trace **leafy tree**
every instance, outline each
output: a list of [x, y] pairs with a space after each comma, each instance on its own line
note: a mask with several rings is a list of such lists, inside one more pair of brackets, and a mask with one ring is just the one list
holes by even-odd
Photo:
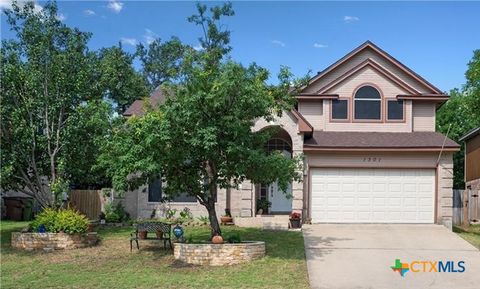
[[177, 79], [179, 77], [182, 61], [182, 57], [186, 48], [177, 37], [173, 37], [169, 40], [162, 43], [160, 37], [152, 42], [146, 47], [142, 44], [138, 44], [136, 54], [139, 58], [142, 65], [142, 74], [150, 89], [153, 90], [163, 83]]
[[[455, 89], [450, 92], [451, 98], [437, 111], [437, 130], [445, 134], [448, 132], [448, 136], [452, 139], [458, 142], [460, 138], [473, 128], [480, 126], [480, 50], [476, 50], [472, 59], [469, 63], [466, 75], [467, 82], [461, 90]], [[454, 154], [453, 160], [455, 169], [454, 172], [454, 188], [464, 188], [464, 146], [462, 146], [460, 151]]]
[[230, 4], [226, 4], [221, 7], [212, 7], [209, 14], [205, 5], [197, 5], [198, 14], [189, 19], [204, 28], [205, 34], [201, 40], [204, 50], [200, 51], [189, 49], [185, 53], [180, 84], [168, 86], [169, 95], [166, 102], [157, 110], [151, 110], [142, 117], [133, 117], [115, 131], [105, 143], [99, 161], [111, 177], [115, 188], [126, 190], [145, 183], [150, 179], [160, 176], [166, 184], [165, 192], [169, 196], [174, 196], [185, 192], [195, 197], [208, 211], [212, 236], [221, 234], [215, 210], [215, 203], [218, 188], [226, 188], [235, 187], [248, 178], [255, 183], [271, 183], [278, 180], [280, 188], [286, 189], [290, 181], [302, 179], [300, 158], [286, 159], [279, 153], [269, 153], [263, 147], [275, 130], [252, 131], [252, 127], [257, 119], [262, 118], [269, 120], [292, 108], [294, 102], [292, 86], [299, 87], [301, 83], [293, 80], [287, 69], [282, 68], [278, 85], [266, 84], [269, 74], [267, 70], [254, 64], [247, 67], [224, 57], [229, 50], [229, 31], [221, 31], [218, 23], [222, 16], [234, 15]]
[[97, 74], [98, 74], [98, 81], [96, 82], [99, 87], [101, 93], [103, 93], [103, 97], [110, 100], [115, 104], [117, 113], [122, 114], [132, 102], [140, 97], [144, 97], [148, 95], [148, 90], [141, 74], [136, 71], [133, 67], [133, 62], [134, 56], [124, 51], [120, 45], [109, 48], [102, 48], [98, 54], [99, 62]]
[[68, 124], [64, 132], [65, 136], [64, 147], [65, 153], [62, 157], [62, 163], [65, 164], [63, 170], [66, 176], [75, 187], [84, 189], [89, 188], [94, 188], [98, 189], [111, 186], [111, 181], [106, 175], [105, 171], [93, 166], [98, 155], [100, 146], [105, 136], [109, 134], [114, 124], [121, 119], [112, 117], [113, 113], [113, 109], [110, 103], [106, 101], [96, 100], [92, 100], [81, 104], [71, 115], [68, 120]]
[[91, 187], [109, 183], [103, 171], [92, 171], [98, 148], [97, 140], [110, 130], [113, 112], [106, 101], [111, 102], [120, 114], [136, 97], [147, 95], [147, 90], [140, 74], [132, 68], [132, 56], [122, 51], [120, 47], [114, 47], [97, 52], [88, 50], [87, 43], [91, 35], [69, 27], [58, 20], [56, 1], [46, 3], [41, 11], [36, 11], [33, 1], [17, 5], [14, 1], [12, 10], [5, 10], [10, 29], [15, 32], [15, 38], [2, 41], [0, 60], [2, 80], [1, 93], [2, 97], [1, 114], [1, 187], [6, 190], [10, 189], [21, 191], [35, 198], [42, 207], [52, 206], [59, 196], [70, 184]]
[[86, 46], [90, 34], [67, 27], [56, 18], [57, 7], [55, 2], [47, 2], [41, 12], [35, 13], [33, 2], [28, 2], [21, 8], [13, 2], [13, 10], [6, 10], [7, 21], [16, 33], [16, 39], [2, 41], [1, 56], [2, 92], [2, 129], [2, 188], [20, 190], [34, 197], [41, 206], [49, 206], [53, 201], [48, 192], [48, 185], [61, 182], [64, 176], [59, 166], [59, 159], [63, 151], [64, 132], [68, 119], [76, 107], [91, 96], [89, 87], [91, 82], [92, 57]]

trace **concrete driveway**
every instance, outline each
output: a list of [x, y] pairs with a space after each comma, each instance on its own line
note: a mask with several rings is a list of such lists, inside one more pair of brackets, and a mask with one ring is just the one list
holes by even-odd
[[[480, 288], [480, 251], [444, 227], [439, 225], [347, 224], [323, 224], [321, 225], [304, 225], [303, 231], [310, 284], [312, 288], [326, 288], [330, 289], [343, 288], [452, 288], [458, 289], [465, 288], [475, 289]], [[414, 261], [455, 261], [454, 269], [458, 271], [457, 261], [464, 261], [465, 273], [415, 272], [407, 271], [404, 277], [391, 269], [397, 258], [403, 263], [410, 263]], [[422, 264], [414, 264], [413, 270], [422, 270]], [[426, 264], [426, 271], [430, 271], [430, 264]]]

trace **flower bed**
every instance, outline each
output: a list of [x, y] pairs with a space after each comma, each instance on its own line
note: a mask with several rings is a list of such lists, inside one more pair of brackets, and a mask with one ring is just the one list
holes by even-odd
[[96, 232], [92, 232], [83, 234], [50, 233], [30, 233], [12, 232], [11, 246], [18, 249], [29, 250], [54, 250], [71, 249], [87, 247], [96, 245], [98, 242], [98, 236]]
[[265, 242], [255, 241], [250, 242], [246, 241], [241, 243], [207, 244], [175, 243], [174, 244], [174, 257], [176, 259], [189, 264], [200, 265], [219, 266], [239, 264], [247, 262], [264, 257], [265, 255]]

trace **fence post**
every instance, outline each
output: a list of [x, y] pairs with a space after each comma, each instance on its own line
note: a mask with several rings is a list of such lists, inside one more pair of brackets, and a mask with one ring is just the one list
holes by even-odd
[[469, 225], [469, 204], [469, 190], [467, 189], [463, 191], [463, 221], [462, 225], [465, 227], [468, 227]]

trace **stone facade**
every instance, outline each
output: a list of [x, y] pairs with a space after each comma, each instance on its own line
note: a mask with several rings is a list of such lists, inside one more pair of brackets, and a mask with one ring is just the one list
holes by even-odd
[[452, 230], [453, 214], [453, 153], [446, 153], [448, 154], [443, 154], [439, 161], [437, 168], [437, 216], [436, 223], [441, 224]]
[[[263, 119], [257, 120], [253, 128], [253, 131], [258, 131], [270, 127], [279, 127], [286, 131], [290, 137], [292, 142], [292, 153], [293, 157], [299, 156], [303, 154], [303, 133], [299, 133], [298, 123], [297, 119], [289, 112], [284, 112], [281, 116], [274, 119], [273, 121], [269, 122]], [[247, 180], [242, 183], [238, 188], [231, 190], [231, 199], [230, 208], [233, 216], [244, 217], [255, 217], [256, 199], [256, 193], [258, 189], [258, 185], [253, 184]], [[303, 212], [303, 199], [304, 195], [303, 184], [302, 182], [294, 182], [292, 185], [292, 193], [293, 197], [292, 204], [292, 211]], [[305, 171], [301, 170], [301, 172], [303, 176]]]
[[[177, 210], [177, 214], [186, 207], [190, 209], [190, 211], [194, 217], [208, 216], [208, 213], [204, 206], [197, 202], [172, 202], [168, 203], [154, 202], [148, 202], [148, 187], [145, 185], [136, 190], [130, 191], [126, 193], [122, 202], [124, 205], [125, 209], [133, 219], [148, 219], [152, 214], [153, 210], [155, 210], [155, 217], [163, 217], [168, 209], [173, 209]], [[226, 207], [226, 201], [227, 195], [225, 189], [219, 189], [217, 197], [216, 210], [219, 217], [224, 214], [224, 211]]]
[[233, 265], [247, 262], [264, 257], [265, 255], [265, 242], [243, 242], [245, 243], [228, 244], [230, 243], [220, 244], [197, 244], [175, 243], [174, 246], [174, 255], [175, 259], [190, 264], [199, 265], [220, 266]]
[[96, 245], [99, 241], [97, 233], [93, 232], [85, 234], [48, 233], [29, 233], [13, 232], [11, 238], [11, 246], [14, 248], [26, 250], [56, 250], [69, 249], [82, 248]]

